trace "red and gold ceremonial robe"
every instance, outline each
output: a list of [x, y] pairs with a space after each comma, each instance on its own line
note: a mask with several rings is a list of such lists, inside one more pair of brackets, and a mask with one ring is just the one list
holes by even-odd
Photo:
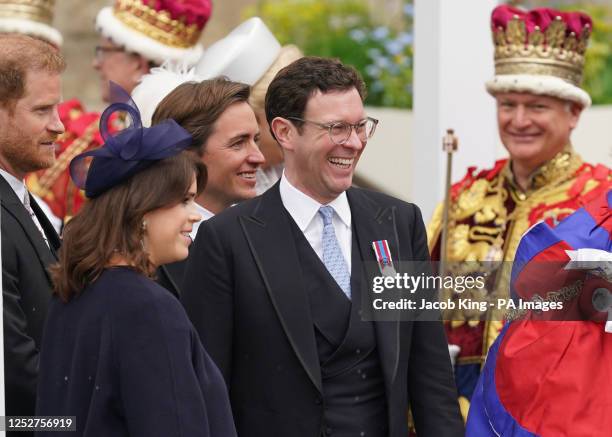
[[[50, 168], [28, 175], [26, 182], [29, 190], [44, 200], [51, 210], [53, 214], [65, 223], [79, 210], [85, 200], [84, 192], [76, 187], [70, 178], [69, 165], [72, 158], [87, 150], [99, 147], [103, 144], [99, 129], [99, 122], [100, 114], [96, 112], [86, 112], [80, 102], [76, 99], [71, 99], [59, 105], [58, 109], [60, 118], [65, 128], [65, 133], [60, 136], [57, 142], [56, 162]], [[122, 123], [117, 117], [113, 117], [110, 122], [111, 133], [121, 129]]]
[[[566, 148], [533, 174], [527, 191], [522, 190], [515, 184], [509, 160], [498, 160], [492, 169], [478, 172], [471, 167], [464, 178], [452, 187], [447, 236], [447, 263], [472, 263], [483, 261], [507, 261], [506, 265], [510, 265], [514, 258], [521, 236], [534, 224], [544, 220], [554, 225], [612, 186], [612, 172], [603, 165], [594, 166], [586, 163], [570, 148]], [[483, 321], [480, 313], [457, 309], [445, 314], [448, 343], [457, 345], [461, 348], [455, 364], [455, 373], [462, 411], [466, 417], [471, 397], [488, 350], [501, 330], [503, 317], [497, 311], [489, 311]], [[470, 298], [489, 302], [509, 297], [509, 275], [501, 273], [492, 281], [488, 281], [486, 293], [472, 294]], [[441, 204], [436, 210], [427, 230], [432, 260], [440, 260], [440, 244], [442, 209]]]

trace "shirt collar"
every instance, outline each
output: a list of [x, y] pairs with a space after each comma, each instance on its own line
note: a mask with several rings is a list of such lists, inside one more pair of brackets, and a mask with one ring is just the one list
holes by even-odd
[[[291, 184], [286, 177], [285, 172], [283, 172], [280, 183], [280, 193], [283, 204], [297, 224], [301, 231], [305, 230], [318, 212], [319, 208], [323, 205], [298, 189]], [[347, 227], [351, 227], [351, 213], [346, 192], [342, 192], [338, 197], [328, 204], [332, 207], [340, 219]]]
[[[571, 145], [568, 145], [549, 161], [545, 163], [537, 169], [529, 176], [526, 194], [529, 194], [534, 191], [540, 189], [553, 183], [573, 178], [575, 173], [582, 165], [582, 161], [579, 155], [575, 153]], [[508, 181], [513, 190], [519, 192], [523, 191], [516, 182], [512, 169], [512, 162], [510, 159], [502, 172], [503, 177]]]
[[205, 208], [196, 202], [195, 203], [196, 212], [202, 216], [202, 220], [201, 221], [207, 220], [213, 217], [215, 214]]
[[196, 212], [201, 215], [201, 220], [193, 224], [192, 229], [190, 235], [193, 241], [195, 241], [199, 227], [205, 221], [213, 217], [215, 214], [205, 208], [196, 202], [195, 205]]
[[5, 170], [0, 167], [0, 174], [9, 184], [19, 199], [22, 204], [24, 201], [27, 190], [24, 181], [18, 179], [14, 176]]

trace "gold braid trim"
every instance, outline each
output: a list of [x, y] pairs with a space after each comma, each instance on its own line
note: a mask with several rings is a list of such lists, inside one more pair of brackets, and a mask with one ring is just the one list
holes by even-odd
[[482, 354], [484, 355], [474, 356], [458, 357], [457, 360], [457, 364], [462, 365], [473, 364], [477, 364], [481, 365], [485, 361], [486, 355], [487, 354]]
[[161, 43], [171, 47], [184, 48], [188, 48], [194, 46], [200, 38], [201, 31], [196, 24], [186, 25], [184, 17], [173, 19], [168, 11], [158, 11], [138, 0], [117, 0], [113, 12], [115, 17], [129, 27]]
[[52, 167], [51, 167], [43, 173], [39, 181], [39, 190], [36, 194], [42, 198], [46, 197], [59, 177], [67, 168], [71, 160], [76, 156], [86, 150], [89, 146], [97, 130], [98, 124], [98, 119], [97, 119], [89, 125], [82, 136], [74, 140], [70, 146], [60, 155]]
[[19, 19], [24, 19], [45, 24], [51, 26], [53, 19], [53, 11], [55, 0], [1, 0], [2, 7], [0, 10], [0, 18]]
[[[529, 214], [535, 207], [541, 204], [555, 204], [568, 199], [567, 191], [574, 182], [578, 169], [584, 164], [579, 155], [565, 151], [560, 153], [547, 164], [543, 166], [533, 178], [532, 187], [527, 193], [523, 193], [512, 187], [508, 190], [516, 203], [515, 210], [509, 215], [510, 228], [506, 237], [504, 252], [504, 261], [513, 261], [521, 239], [523, 235], [530, 227]], [[503, 169], [504, 177], [511, 179], [510, 163]]]
[[428, 245], [430, 253], [434, 250], [435, 245], [439, 239], [442, 229], [442, 222], [443, 204], [441, 201], [436, 207], [433, 214], [431, 219], [426, 226], [426, 230], [428, 242]]
[[544, 32], [537, 25], [530, 34], [526, 28], [526, 23], [515, 15], [507, 24], [505, 29], [501, 26], [493, 30], [493, 39], [495, 46], [495, 75], [523, 74], [548, 75], [561, 78], [578, 87], [581, 82], [586, 50], [592, 29], [587, 24], [579, 35], [569, 31], [561, 16], [556, 16]]

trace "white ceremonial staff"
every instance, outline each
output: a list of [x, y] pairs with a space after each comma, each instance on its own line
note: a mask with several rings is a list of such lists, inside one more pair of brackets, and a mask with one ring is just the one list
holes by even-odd
[[442, 226], [440, 245], [440, 255], [439, 274], [444, 275], [445, 274], [447, 259], [447, 236], [449, 217], [450, 201], [452, 178], [452, 163], [453, 153], [457, 151], [458, 147], [458, 138], [454, 134], [454, 129], [447, 129], [446, 135], [443, 138], [443, 150], [447, 155], [446, 179], [445, 184], [445, 193], [443, 209]]

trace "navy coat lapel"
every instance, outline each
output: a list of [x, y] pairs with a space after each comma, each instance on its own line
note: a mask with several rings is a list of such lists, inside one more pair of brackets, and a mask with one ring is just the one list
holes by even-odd
[[316, 388], [322, 393], [321, 373], [316, 343], [313, 333], [313, 323], [308, 299], [303, 283], [298, 256], [289, 222], [291, 218], [283, 206], [279, 189], [279, 182], [262, 195], [252, 215], [240, 217], [240, 222], [247, 241], [275, 310], [293, 349]]
[[[21, 202], [13, 190], [3, 177], [0, 177], [0, 195], [3, 210], [7, 213], [14, 217], [23, 229], [24, 233], [34, 248], [50, 282], [51, 280], [49, 274], [45, 268], [58, 260], [57, 259], [45, 242], [37, 227]], [[41, 209], [36, 205], [39, 210]]]
[[[372, 200], [361, 190], [349, 189], [347, 194], [351, 210], [353, 229], [357, 234], [357, 239], [366, 274], [367, 283], [362, 285], [362, 292], [367, 294], [362, 296], [360, 305], [371, 305], [371, 287], [374, 275], [380, 273], [372, 268], [377, 261], [372, 246], [373, 242], [379, 240], [387, 240], [394, 263], [400, 260], [400, 249], [395, 220], [395, 207], [383, 207]], [[399, 316], [396, 321], [385, 321], [375, 322], [376, 336], [387, 393], [392, 393], [392, 385], [396, 375], [399, 362], [400, 344], [399, 334], [400, 330]]]

